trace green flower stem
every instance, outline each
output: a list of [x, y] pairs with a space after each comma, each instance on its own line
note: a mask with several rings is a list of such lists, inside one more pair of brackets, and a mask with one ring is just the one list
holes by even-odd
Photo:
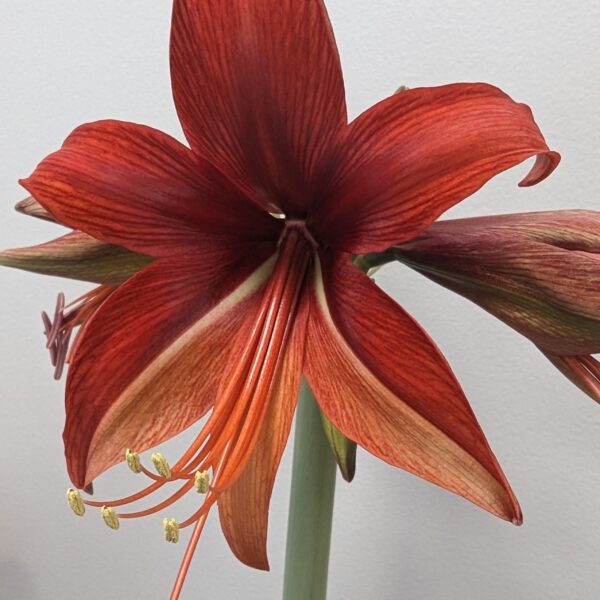
[[300, 392], [296, 420], [291, 493], [288, 525], [283, 600], [326, 600], [327, 583], [336, 473], [336, 464], [323, 430], [319, 408], [309, 387], [303, 379]]

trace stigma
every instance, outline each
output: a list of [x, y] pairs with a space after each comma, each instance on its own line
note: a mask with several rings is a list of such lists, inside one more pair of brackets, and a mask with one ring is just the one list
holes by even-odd
[[94, 313], [115, 288], [107, 285], [102, 285], [85, 294], [69, 304], [65, 304], [65, 297], [63, 293], [58, 293], [53, 319], [46, 312], [42, 312], [42, 319], [44, 326], [44, 334], [47, 341], [46, 346], [50, 353], [51, 363], [55, 368], [54, 377], [57, 381], [61, 378], [66, 363], [70, 362], [70, 353], [69, 349], [74, 329], [84, 324]]

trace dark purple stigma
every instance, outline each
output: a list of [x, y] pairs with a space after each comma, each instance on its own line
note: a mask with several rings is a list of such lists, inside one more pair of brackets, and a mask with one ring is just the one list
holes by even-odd
[[64, 327], [69, 320], [69, 315], [65, 315], [65, 298], [63, 293], [59, 293], [57, 299], [53, 320], [52, 321], [46, 312], [42, 312], [42, 319], [44, 326], [44, 334], [47, 339], [46, 347], [48, 348], [52, 365], [55, 367], [54, 375], [54, 379], [59, 380], [64, 370], [64, 366], [66, 362], [71, 334], [71, 328]]

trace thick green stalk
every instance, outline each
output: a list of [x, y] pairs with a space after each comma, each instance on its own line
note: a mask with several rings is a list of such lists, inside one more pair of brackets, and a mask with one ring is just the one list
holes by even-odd
[[327, 582], [336, 472], [336, 464], [323, 430], [319, 408], [309, 387], [303, 379], [299, 397], [296, 420], [291, 493], [289, 515], [284, 583], [283, 600], [326, 600]]

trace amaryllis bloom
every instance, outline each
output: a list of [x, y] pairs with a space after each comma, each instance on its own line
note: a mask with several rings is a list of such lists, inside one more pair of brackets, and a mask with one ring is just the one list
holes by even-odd
[[[70, 477], [77, 488], [84, 488], [127, 453], [129, 466], [154, 480], [138, 493], [114, 501], [84, 501], [70, 490], [69, 502], [80, 515], [85, 505], [98, 507], [111, 528], [121, 520], [157, 513], [193, 489], [206, 492], [194, 514], [164, 521], [167, 539], [175, 541], [183, 527], [194, 526], [176, 589], [180, 584], [211, 506], [218, 505], [222, 529], [235, 555], [247, 565], [267, 569], [266, 536], [269, 501], [275, 475], [289, 432], [301, 376], [305, 376], [324, 414], [343, 434], [383, 460], [441, 486], [510, 521], [521, 523], [520, 508], [456, 379], [439, 350], [417, 323], [353, 264], [353, 255], [383, 250], [416, 237], [443, 212], [476, 191], [493, 176], [533, 156], [538, 158], [521, 186], [537, 184], [556, 167], [560, 156], [549, 150], [529, 110], [493, 86], [477, 83], [408, 90], [380, 102], [348, 125], [341, 68], [331, 26], [322, 0], [175, 0], [172, 21], [171, 68], [174, 99], [188, 145], [146, 126], [116, 121], [95, 122], [79, 128], [21, 184], [59, 221], [98, 240], [156, 259], [115, 289], [84, 324], [72, 355], [66, 385], [65, 450]], [[159, 453], [152, 456], [159, 476], [142, 466], [137, 452], [151, 448], [193, 424], [212, 408], [211, 414], [186, 452], [171, 466]], [[129, 505], [166, 486], [175, 488], [171, 496], [150, 508], [132, 511]]]
[[600, 353], [600, 212], [580, 210], [503, 215], [437, 222], [417, 237], [393, 250], [395, 256], [427, 277], [473, 301], [533, 341], [558, 368], [596, 401], [600, 402], [600, 362], [592, 355]]

